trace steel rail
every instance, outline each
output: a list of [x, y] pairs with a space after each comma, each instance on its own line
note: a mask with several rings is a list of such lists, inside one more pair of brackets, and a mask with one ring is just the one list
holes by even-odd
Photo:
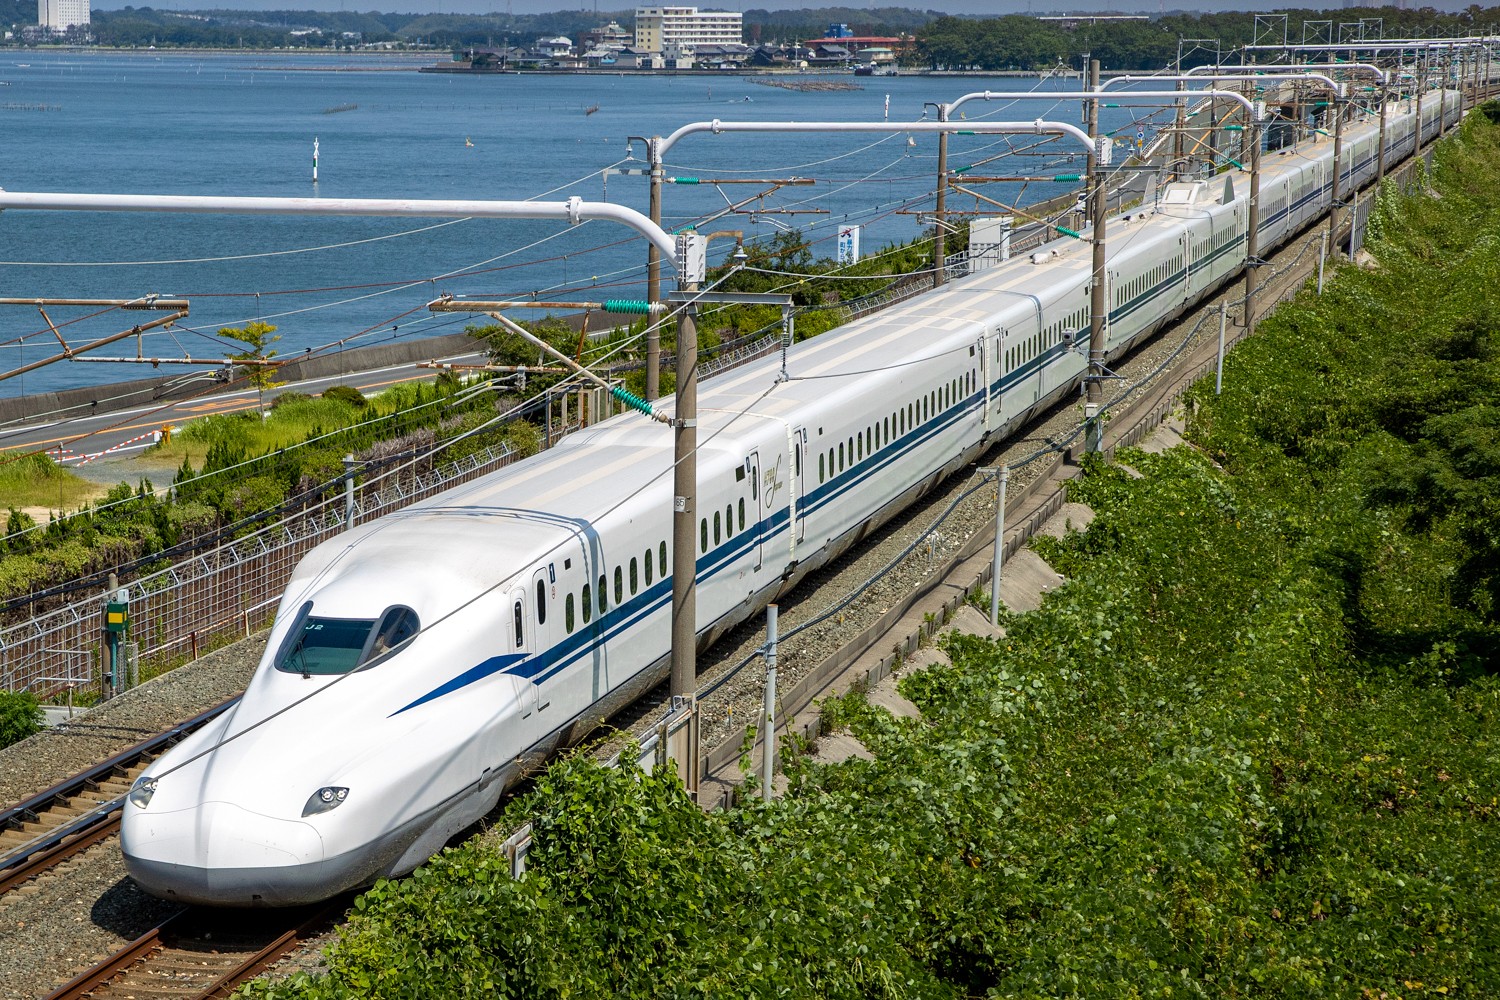
[[[71, 822], [60, 824], [0, 856], [0, 894], [7, 892], [118, 832], [125, 794], [101, 802]], [[0, 813], [0, 831], [23, 830], [27, 824], [36, 824], [51, 810], [69, 805], [72, 800], [133, 765], [164, 750], [213, 719], [238, 701], [236, 696], [63, 781]]]
[[[192, 1000], [227, 997], [241, 984], [253, 978], [290, 953], [321, 928], [337, 919], [347, 906], [349, 898], [347, 894], [315, 907], [288, 912], [289, 925], [258, 947], [251, 945], [242, 951], [242, 956], [216, 973], [207, 972], [212, 978], [207, 982], [180, 984], [183, 988], [179, 995]], [[204, 911], [182, 909], [171, 915], [103, 961], [47, 995], [43, 1000], [72, 1000], [93, 995], [132, 971], [149, 971], [152, 960], [169, 959], [182, 949], [174, 947], [174, 938], [188, 939], [193, 935], [195, 918]], [[167, 995], [173, 984], [164, 976], [152, 983], [151, 995]], [[236, 950], [231, 946], [217, 951], [219, 955], [233, 958]], [[124, 987], [131, 995], [142, 992], [125, 982]], [[208, 911], [212, 918], [220, 915], [214, 911]]]

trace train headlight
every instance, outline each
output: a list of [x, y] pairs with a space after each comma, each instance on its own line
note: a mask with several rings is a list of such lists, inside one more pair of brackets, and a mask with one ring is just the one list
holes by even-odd
[[136, 779], [128, 795], [129, 801], [138, 807], [143, 809], [147, 807], [157, 788], [158, 783], [156, 778], [142, 775]]
[[312, 794], [304, 807], [302, 815], [305, 817], [329, 811], [336, 808], [344, 802], [348, 795], [348, 787], [327, 786], [319, 789]]

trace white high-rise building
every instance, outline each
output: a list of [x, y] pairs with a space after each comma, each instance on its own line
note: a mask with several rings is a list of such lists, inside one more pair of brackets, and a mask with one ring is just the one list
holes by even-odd
[[74, 26], [88, 26], [90, 22], [90, 7], [89, 0], [38, 0], [38, 25], [61, 33]]
[[743, 14], [738, 12], [701, 12], [695, 7], [656, 6], [635, 9], [635, 48], [651, 52], [677, 51], [685, 46], [689, 51], [695, 45], [711, 45], [740, 44], [743, 36]]

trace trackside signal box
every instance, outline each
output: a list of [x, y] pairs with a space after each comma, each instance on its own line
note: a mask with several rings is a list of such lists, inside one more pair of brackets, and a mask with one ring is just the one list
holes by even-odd
[[119, 602], [108, 602], [106, 605], [104, 631], [108, 633], [125, 633], [128, 626], [128, 604]]

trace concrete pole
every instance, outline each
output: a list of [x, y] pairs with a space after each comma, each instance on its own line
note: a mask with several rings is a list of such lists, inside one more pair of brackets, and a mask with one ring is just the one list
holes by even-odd
[[1339, 233], [1345, 218], [1345, 207], [1343, 203], [1342, 180], [1344, 171], [1342, 161], [1344, 116], [1341, 97], [1337, 92], [1330, 96], [1329, 104], [1334, 116], [1334, 148], [1333, 155], [1334, 167], [1329, 228], [1332, 244], [1337, 253]]
[[[1175, 114], [1173, 164], [1172, 179], [1180, 179], [1183, 174], [1183, 162], [1185, 139], [1184, 130], [1186, 126], [1186, 98], [1178, 100]], [[1186, 91], [1185, 81], [1179, 80], [1174, 88], [1180, 91]], [[1179, 65], [1177, 72], [1181, 75], [1181, 70]]]
[[[680, 700], [693, 701], [696, 695], [696, 567], [698, 550], [696, 505], [697, 391], [697, 343], [695, 305], [685, 304], [678, 321], [676, 356], [676, 384], [673, 548], [672, 644], [670, 692], [675, 708]], [[697, 281], [684, 280], [680, 288], [686, 292], [697, 291]]]
[[767, 635], [766, 656], [767, 670], [765, 688], [765, 711], [764, 718], [762, 799], [767, 802], [771, 801], [776, 759], [775, 720], [778, 643], [778, 606], [773, 603], [767, 606]]
[[998, 627], [999, 621], [999, 591], [1002, 577], [1004, 546], [1005, 519], [1009, 470], [1008, 465], [1002, 465], [998, 473], [994, 544], [992, 560], [992, 570], [990, 612], [991, 623]]
[[[646, 374], [645, 399], [649, 402], [658, 398], [660, 391], [660, 317], [649, 317], [646, 338]], [[661, 137], [653, 137], [648, 141], [649, 181], [649, 199], [648, 212], [651, 222], [660, 227], [662, 215], [662, 189], [664, 169], [658, 152]], [[659, 249], [653, 243], [648, 246], [648, 279], [647, 302], [654, 303], [661, 302], [661, 258]]]
[[[935, 270], [934, 287], [946, 284], [946, 191], [948, 186], [947, 171], [948, 133], [942, 131], [939, 135], [935, 212], [936, 224], [936, 232], [934, 240], [934, 264]], [[938, 104], [938, 121], [948, 122], [949, 110], [948, 104]]]
[[1383, 182], [1386, 173], [1387, 121], [1387, 113], [1390, 94], [1387, 87], [1382, 86], [1380, 101], [1377, 178], [1377, 190]]
[[1247, 126], [1250, 146], [1250, 189], [1247, 210], [1246, 260], [1244, 286], [1244, 311], [1243, 322], [1247, 338], [1254, 331], [1255, 311], [1256, 272], [1259, 262], [1258, 232], [1259, 228], [1261, 148], [1263, 144], [1263, 121], [1250, 121]]
[[358, 463], [352, 454], [346, 454], [342, 460], [345, 474], [345, 512], [346, 530], [351, 530], [355, 525], [355, 502], [354, 471]]
[[1223, 373], [1227, 319], [1227, 303], [1221, 303], [1220, 308], [1216, 369], [1215, 396], [1220, 395], [1222, 391]]
[[[1104, 171], [1100, 156], [1092, 151], [1088, 163], [1093, 214], [1090, 319], [1089, 367], [1086, 381], [1085, 422], [1085, 451], [1096, 454], [1102, 447], [1102, 431], [1099, 421], [1102, 402], [1105, 352], [1106, 284], [1107, 264], [1105, 238], [1106, 213]], [[1099, 106], [1097, 101], [1089, 101], [1087, 108], [1087, 130], [1091, 140], [1096, 140], [1098, 135]], [[1097, 90], [1099, 86], [1100, 66], [1098, 59], [1091, 59], [1089, 66], [1089, 90]]]
[[1325, 265], [1328, 243], [1328, 233], [1325, 231], [1322, 235], [1319, 249], [1318, 266], [1317, 292], [1320, 297], [1323, 293], [1324, 287], [1324, 275]]
[[1413, 156], [1414, 161], [1420, 158], [1423, 144], [1422, 115], [1422, 99], [1425, 86], [1425, 67], [1422, 50], [1418, 49], [1415, 54], [1414, 65], [1416, 70], [1414, 85], [1416, 93], [1415, 110], [1416, 123], [1415, 132], [1415, 142]]

